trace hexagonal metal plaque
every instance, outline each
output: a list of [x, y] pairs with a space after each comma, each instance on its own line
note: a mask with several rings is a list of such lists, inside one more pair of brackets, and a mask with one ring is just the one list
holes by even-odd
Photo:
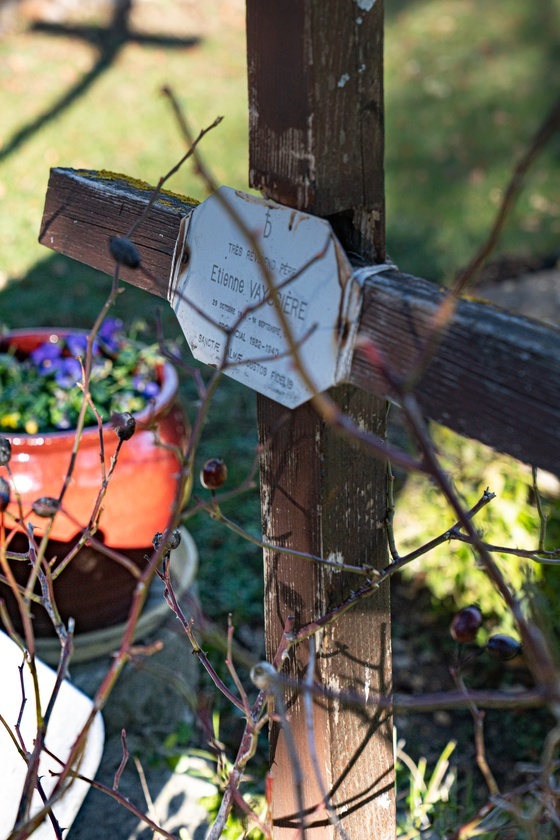
[[[224, 186], [184, 219], [175, 251], [169, 294], [169, 299], [195, 358], [223, 370], [226, 374], [291, 409], [309, 400], [313, 395], [345, 380], [349, 368], [361, 304], [361, 290], [352, 277], [352, 269], [328, 222], [260, 198]], [[298, 363], [294, 362], [294, 346], [297, 350]]]

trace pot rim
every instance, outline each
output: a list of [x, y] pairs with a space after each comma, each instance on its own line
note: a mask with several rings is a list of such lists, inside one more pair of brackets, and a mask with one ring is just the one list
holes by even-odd
[[[160, 414], [166, 408], [170, 406], [178, 390], [178, 375], [176, 369], [170, 361], [164, 359], [161, 365], [163, 374], [159, 393], [149, 401], [146, 407], [133, 415], [139, 427], [139, 431], [148, 428], [151, 420]], [[54, 327], [30, 327], [8, 330], [0, 334], [0, 340], [9, 343], [13, 339], [36, 336], [40, 339], [47, 338], [51, 336], [62, 337], [71, 334], [88, 334], [89, 330], [83, 329], [60, 328]], [[65, 430], [40, 432], [34, 433], [2, 431], [2, 435], [10, 440], [15, 446], [24, 444], [41, 443], [44, 438], [54, 441], [65, 439], [76, 434], [76, 427]], [[96, 425], [83, 426], [82, 438], [93, 434], [98, 437], [100, 427]], [[112, 423], [108, 422], [101, 426], [103, 432], [113, 430]]]

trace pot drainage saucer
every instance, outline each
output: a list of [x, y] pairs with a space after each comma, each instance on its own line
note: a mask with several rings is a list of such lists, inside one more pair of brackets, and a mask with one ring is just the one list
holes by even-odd
[[[74, 637], [74, 652], [71, 660], [71, 664], [87, 661], [107, 654], [118, 649], [126, 626], [124, 622], [112, 626], [89, 632], [78, 634]], [[175, 593], [178, 599], [188, 590], [194, 580], [198, 564], [198, 555], [195, 542], [190, 534], [185, 528], [180, 528], [182, 539], [179, 547], [172, 552], [171, 575]], [[137, 623], [134, 638], [140, 638], [158, 627], [172, 613], [163, 596], [164, 586], [159, 577], [154, 576], [143, 611]], [[60, 653], [60, 644], [57, 638], [36, 638], [37, 654], [46, 662], [53, 665], [58, 664]]]

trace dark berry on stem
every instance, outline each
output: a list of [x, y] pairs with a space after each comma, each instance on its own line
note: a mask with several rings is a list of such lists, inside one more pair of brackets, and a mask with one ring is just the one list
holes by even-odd
[[[167, 535], [167, 541], [165, 547], [165, 552], [168, 552], [177, 548], [180, 544], [182, 539], [181, 534], [179, 529], [174, 529], [171, 533]], [[154, 549], [158, 550], [161, 546], [164, 535], [162, 532], [157, 532], [152, 541]]]
[[59, 508], [59, 501], [52, 497], [45, 496], [35, 500], [32, 504], [32, 510], [37, 516], [47, 518], [55, 515]]
[[111, 418], [111, 422], [118, 437], [121, 441], [129, 440], [133, 435], [135, 431], [136, 423], [134, 416], [129, 412], [122, 413], [114, 413]]
[[453, 617], [450, 628], [450, 632], [453, 638], [459, 643], [464, 644], [473, 642], [482, 624], [482, 616], [480, 611], [476, 606], [471, 606], [461, 610]]
[[109, 244], [109, 248], [111, 255], [116, 262], [130, 268], [135, 269], [139, 267], [141, 262], [140, 256], [136, 247], [128, 237], [112, 237]]
[[0, 436], [0, 466], [5, 466], [9, 461], [11, 457], [11, 444], [9, 440], [3, 436]]
[[200, 474], [200, 480], [203, 486], [207, 489], [215, 490], [222, 486], [226, 481], [228, 472], [223, 458], [212, 458], [205, 462]]
[[0, 513], [6, 510], [9, 504], [10, 500], [10, 487], [7, 481], [2, 477], [0, 477]]
[[520, 654], [522, 649], [521, 643], [506, 634], [496, 634], [488, 639], [487, 645], [487, 649], [492, 656], [497, 659], [503, 661], [511, 660]]

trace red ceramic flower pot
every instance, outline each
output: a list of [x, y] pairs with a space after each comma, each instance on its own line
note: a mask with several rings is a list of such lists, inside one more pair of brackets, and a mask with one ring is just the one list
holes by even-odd
[[[147, 409], [136, 415], [137, 426], [134, 435], [123, 444], [103, 502], [103, 507], [95, 537], [112, 549], [125, 555], [141, 568], [145, 562], [144, 557], [151, 552], [153, 535], [167, 526], [178, 489], [180, 462], [173, 447], [184, 448], [188, 438], [188, 422], [177, 401], [178, 378], [172, 364], [163, 363], [160, 372], [160, 392]], [[55, 582], [55, 599], [64, 621], [71, 615], [76, 621], [76, 632], [84, 632], [118, 623], [126, 618], [137, 579], [120, 564], [86, 545], [77, 554]], [[3, 434], [10, 439], [12, 447], [10, 469], [22, 502], [25, 524], [31, 523], [39, 539], [49, 520], [38, 518], [31, 511], [32, 502], [43, 496], [58, 498], [68, 469], [75, 437], [74, 431], [34, 434]], [[76, 542], [89, 521], [102, 483], [99, 429], [89, 426], [83, 432], [71, 481], [63, 500], [63, 509], [55, 516], [47, 556], [61, 560]], [[66, 331], [43, 329], [30, 331], [14, 331], [7, 336], [8, 343], [24, 353], [29, 353], [53, 334], [60, 335]], [[119, 440], [112, 426], [106, 425], [102, 429], [107, 471]], [[37, 634], [53, 634], [52, 625], [43, 610], [33, 606]], [[29, 573], [28, 564], [14, 561], [12, 566], [20, 582], [25, 582]], [[25, 551], [28, 545], [24, 534], [18, 534], [10, 544], [12, 550]], [[7, 513], [19, 518], [17, 504], [13, 500]], [[17, 611], [12, 599], [9, 612], [17, 618]], [[14, 521], [8, 515], [4, 521], [8, 527]], [[6, 468], [0, 468], [0, 475], [8, 478]], [[5, 598], [7, 586], [0, 593]]]

